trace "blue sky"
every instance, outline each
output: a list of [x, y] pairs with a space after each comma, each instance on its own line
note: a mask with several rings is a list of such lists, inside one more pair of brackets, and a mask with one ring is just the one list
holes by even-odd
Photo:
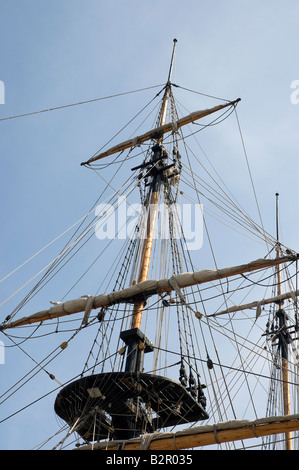
[[[184, 87], [229, 99], [242, 98], [238, 110], [258, 196], [267, 229], [274, 231], [274, 193], [279, 191], [284, 242], [295, 250], [299, 250], [297, 232], [298, 190], [299, 106], [291, 103], [291, 82], [299, 78], [298, 55], [298, 28], [299, 6], [297, 0], [186, 0], [182, 2], [175, 0], [108, 0], [0, 0], [0, 35], [1, 47], [0, 78], [5, 86], [5, 104], [0, 104], [0, 119], [164, 83], [167, 77], [173, 37], [178, 39], [175, 68], [173, 81]], [[100, 180], [79, 164], [94, 154], [126, 121], [152, 94], [147, 92], [146, 98], [133, 95], [16, 119], [0, 121], [1, 174], [0, 195], [1, 206], [0, 259], [1, 279], [86, 213], [96, 199], [101, 187]], [[49, 414], [42, 408], [34, 416], [30, 415], [32, 430], [28, 431], [28, 417], [19, 415], [1, 424], [1, 449], [31, 448], [40, 438], [38, 427], [55, 429], [52, 408]], [[0, 294], [3, 299], [28, 276], [28, 271], [0, 285]], [[2, 405], [1, 418], [29, 401], [22, 397], [16, 402]], [[6, 364], [0, 366], [2, 375], [9, 375], [14, 363], [8, 351]], [[227, 168], [238, 187], [240, 177], [227, 160]], [[9, 313], [7, 304], [0, 308], [1, 319]], [[230, 137], [225, 136], [225, 146], [232, 144]], [[196, 101], [195, 108], [200, 107], [200, 101]], [[220, 152], [224, 148], [215, 143]], [[50, 400], [45, 406], [52, 406]]]

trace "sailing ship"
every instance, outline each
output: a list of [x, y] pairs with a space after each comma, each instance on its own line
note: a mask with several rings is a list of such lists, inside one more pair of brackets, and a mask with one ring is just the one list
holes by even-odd
[[[237, 111], [240, 99], [222, 100], [215, 106], [182, 114], [175, 93], [185, 89], [172, 82], [176, 44], [174, 40], [167, 82], [142, 111], [155, 103], [150, 115], [155, 114], [153, 126], [96, 154], [80, 165], [92, 170], [106, 183], [98, 201], [79, 222], [67, 243], [41, 275], [37, 283], [20, 303], [2, 320], [1, 329], [5, 344], [9, 341], [19, 346], [22, 354], [24, 338], [54, 337], [54, 349], [2, 395], [2, 402], [24, 387], [30, 388], [30, 379], [45, 371], [55, 383], [54, 411], [59, 421], [59, 432], [37, 447], [59, 449], [130, 450], [229, 449], [298, 449], [299, 416], [297, 412], [298, 398], [298, 253], [282, 244], [279, 235], [279, 195], [276, 195], [276, 233], [271, 235], [240, 206], [207, 156], [198, 140], [198, 133], [214, 131], [234, 118], [242, 140]], [[97, 242], [96, 258], [75, 284], [95, 266], [97, 270], [91, 279], [90, 293], [60, 300], [35, 313], [29, 310], [29, 302], [89, 240]], [[219, 267], [213, 242], [216, 233], [221, 249], [233, 261], [226, 267]], [[67, 369], [61, 368], [62, 357], [67, 357], [83, 367], [69, 378]], [[247, 259], [249, 239], [257, 242], [260, 255], [253, 260]], [[59, 357], [59, 381], [48, 370], [57, 363]], [[113, 179], [121, 175], [126, 176], [116, 190]], [[140, 198], [138, 204], [127, 201], [137, 193]], [[242, 237], [242, 251], [237, 248], [236, 235]], [[107, 182], [105, 172], [114, 172]], [[227, 155], [226, 170], [232, 168]], [[114, 244], [110, 256], [103, 257]], [[242, 252], [241, 263], [234, 262]], [[106, 268], [99, 287], [99, 276]], [[16, 335], [15, 330], [22, 331], [22, 337]], [[117, 209], [118, 232], [115, 231]], [[208, 227], [208, 220], [212, 221], [212, 231]], [[130, 215], [130, 223], [123, 217]]]

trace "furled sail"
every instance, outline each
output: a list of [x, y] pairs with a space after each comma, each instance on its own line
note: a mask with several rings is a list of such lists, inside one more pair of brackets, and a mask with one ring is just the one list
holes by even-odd
[[253, 301], [253, 302], [241, 305], [237, 305], [230, 307], [229, 308], [213, 314], [208, 316], [214, 317], [243, 310], [249, 310], [247, 309], [257, 308], [257, 309], [261, 306], [273, 303], [277, 303], [284, 300], [292, 298], [293, 299], [294, 299], [299, 296], [299, 290], [295, 290], [297, 291], [288, 292], [274, 297], [263, 299], [259, 301]]
[[93, 162], [103, 158], [122, 151], [132, 147], [140, 145], [148, 140], [161, 137], [164, 134], [176, 130], [185, 125], [193, 122], [197, 120], [221, 110], [230, 106], [234, 106], [241, 100], [239, 99], [209, 109], [196, 111], [182, 118], [175, 122], [171, 122], [158, 127], [132, 139], [130, 139], [111, 148], [106, 151], [96, 155], [85, 162], [81, 163], [81, 165], [87, 165]]
[[299, 255], [292, 255], [274, 259], [259, 259], [249, 263], [232, 267], [214, 270], [203, 270], [195, 272], [184, 273], [173, 276], [169, 279], [153, 280], [144, 281], [119, 291], [115, 291], [108, 294], [102, 294], [98, 296], [84, 296], [78, 299], [68, 301], [63, 303], [59, 303], [52, 308], [38, 312], [30, 316], [1, 325], [0, 330], [16, 327], [82, 312], [88, 313], [93, 309], [110, 306], [116, 303], [127, 302], [133, 302], [141, 298], [145, 299], [150, 296], [161, 293], [170, 292], [178, 288], [180, 289], [233, 276], [240, 274], [278, 265], [278, 264], [297, 260]]
[[246, 439], [250, 439], [273, 434], [279, 434], [284, 431], [289, 430], [299, 430], [299, 414], [294, 414], [285, 416], [274, 416], [252, 420], [234, 420], [212, 424], [198, 426], [177, 431], [148, 434], [139, 438], [131, 439], [125, 442], [123, 441], [100, 442], [80, 447], [80, 450], [105, 450], [103, 449], [115, 450], [121, 446], [122, 450], [135, 450], [168, 450], [193, 448], [197, 446], [207, 446], [207, 445], [224, 443]]

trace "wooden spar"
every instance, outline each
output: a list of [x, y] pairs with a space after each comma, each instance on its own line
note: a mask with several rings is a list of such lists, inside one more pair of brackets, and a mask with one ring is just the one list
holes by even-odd
[[241, 100], [239, 99], [208, 109], [196, 111], [178, 120], [177, 122], [164, 124], [143, 134], [132, 139], [130, 139], [115, 146], [102, 153], [99, 154], [89, 159], [88, 161], [81, 163], [81, 165], [87, 165], [93, 162], [116, 153], [123, 151], [134, 146], [137, 146], [149, 140], [154, 138], [159, 139], [164, 134], [170, 132], [183, 126], [191, 123], [204, 117], [226, 108], [230, 106], [234, 106]]
[[238, 311], [251, 309], [260, 306], [273, 303], [277, 303], [281, 301], [299, 296], [299, 290], [295, 290], [297, 291], [289, 292], [285, 293], [278, 296], [273, 297], [259, 301], [254, 301], [250, 303], [246, 304], [233, 306], [229, 308], [219, 312], [213, 313], [215, 314], [207, 315], [210, 317], [214, 317], [225, 314], [237, 312]]
[[[228, 268], [224, 268], [216, 270], [204, 270], [196, 272], [184, 273], [173, 276], [180, 289], [233, 276], [266, 268], [275, 266], [280, 263], [284, 263], [294, 261], [299, 258], [297, 255], [283, 257], [278, 259], [259, 259], [247, 264], [240, 265]], [[160, 293], [170, 292], [174, 290], [172, 278], [168, 279], [154, 280], [148, 280], [118, 291], [93, 297], [92, 305], [92, 309], [104, 307], [108, 307], [116, 303], [129, 302], [136, 296], [142, 296], [146, 297]], [[30, 316], [1, 325], [2, 330], [44, 321], [64, 316], [86, 311], [86, 307], [91, 297], [82, 297], [82, 298], [71, 300], [57, 305], [49, 309], [38, 312]]]
[[[170, 433], [155, 433], [151, 435], [144, 435], [151, 438], [150, 442], [146, 450], [175, 450], [193, 448], [224, 443], [235, 441], [261, 437], [270, 435], [279, 434], [288, 431], [294, 431], [299, 430], [299, 414], [286, 416], [277, 416], [253, 420], [236, 420], [220, 423], [200, 426]], [[105, 441], [81, 447], [76, 450], [111, 450], [117, 450], [121, 444], [121, 449], [130, 451], [142, 449], [142, 441], [139, 437], [126, 441]]]

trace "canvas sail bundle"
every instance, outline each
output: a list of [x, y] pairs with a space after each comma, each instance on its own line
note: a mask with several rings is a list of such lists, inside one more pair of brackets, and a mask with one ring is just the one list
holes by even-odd
[[[168, 292], [175, 290], [170, 279], [162, 279], [160, 280], [147, 280], [122, 290], [92, 297], [88, 296], [68, 301], [54, 306], [49, 309], [38, 312], [30, 316], [11, 322], [2, 325], [1, 329], [13, 328], [19, 326], [25, 325], [86, 311], [90, 312], [91, 309], [96, 309], [110, 306], [116, 303], [127, 302], [133, 302], [140, 296], [145, 299], [148, 296], [159, 293]], [[288, 256], [277, 259], [269, 260], [259, 259], [247, 264], [216, 270], [205, 270], [192, 273], [187, 273], [179, 274], [173, 277], [180, 288], [184, 288], [220, 279], [277, 265], [286, 262], [298, 259], [294, 256]], [[218, 315], [222, 314], [219, 311]]]

